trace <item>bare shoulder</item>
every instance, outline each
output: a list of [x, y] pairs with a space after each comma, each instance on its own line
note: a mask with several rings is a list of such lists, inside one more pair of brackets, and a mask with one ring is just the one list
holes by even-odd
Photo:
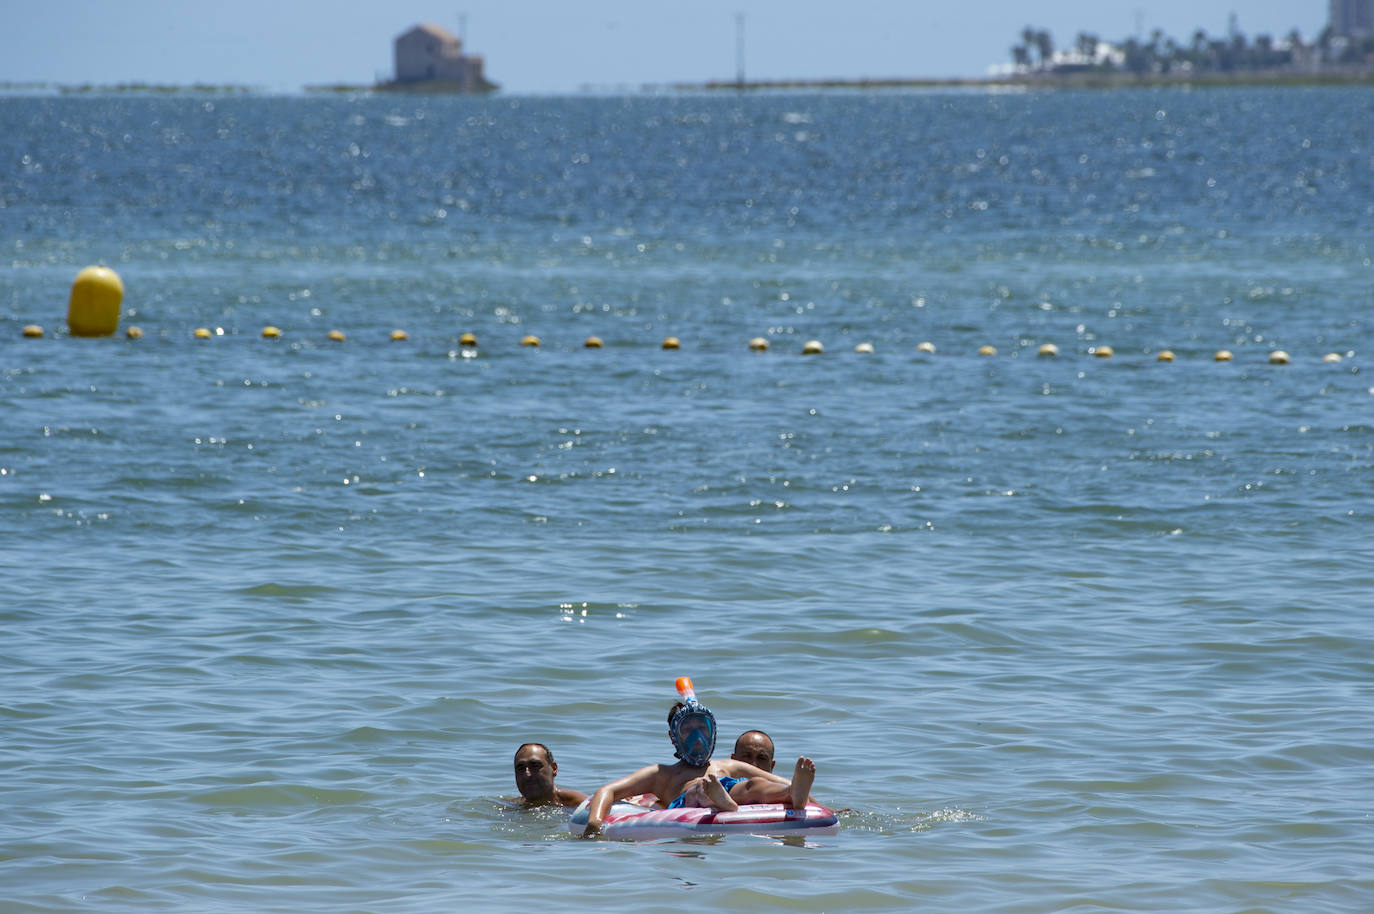
[[691, 771], [685, 768], [681, 763], [667, 764], [662, 763], [655, 766], [654, 782], [655, 786], [653, 792], [668, 802], [681, 792], [682, 786], [694, 775]]
[[663, 771], [667, 766], [660, 764], [652, 764], [639, 769], [630, 774], [611, 782], [610, 786], [617, 796], [625, 796], [637, 793], [658, 793], [657, 787], [663, 783]]

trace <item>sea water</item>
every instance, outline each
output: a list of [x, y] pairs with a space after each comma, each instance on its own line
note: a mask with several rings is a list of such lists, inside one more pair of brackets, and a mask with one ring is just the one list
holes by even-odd
[[[1374, 386], [1368, 367], [1374, 248], [1374, 94], [1352, 88], [1058, 92], [735, 93], [567, 97], [10, 95], [0, 107], [0, 613], [0, 884], [6, 912], [576, 910], [1361, 911], [1373, 904]], [[840, 834], [801, 842], [739, 837], [641, 844], [572, 839], [565, 811], [513, 805], [512, 753], [530, 739], [553, 747], [560, 785], [585, 790], [671, 755], [663, 720], [678, 676], [689, 675], [721, 724], [720, 754], [748, 727], [774, 735], [781, 773], [802, 753], [817, 760], [816, 797], [842, 812]], [[120, 335], [92, 341], [65, 333], [66, 294], [78, 269], [97, 262], [116, 269], [126, 287]]]

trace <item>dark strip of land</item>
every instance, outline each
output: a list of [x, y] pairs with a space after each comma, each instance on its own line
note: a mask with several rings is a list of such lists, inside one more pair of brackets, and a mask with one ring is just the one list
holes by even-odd
[[856, 79], [716, 81], [672, 84], [668, 88], [685, 91], [718, 90], [877, 89], [926, 88], [988, 88], [1009, 87], [1035, 89], [1092, 89], [1146, 87], [1277, 86], [1319, 86], [1374, 85], [1374, 68], [1353, 67], [1300, 71], [1292, 69], [1244, 71], [1134, 74], [1117, 72], [1038, 73], [1020, 76], [954, 79], [922, 78], [860, 78]]

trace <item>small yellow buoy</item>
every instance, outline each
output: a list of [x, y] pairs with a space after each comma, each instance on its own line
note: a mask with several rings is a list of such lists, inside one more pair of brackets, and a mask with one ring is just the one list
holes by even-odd
[[1215, 352], [1213, 359], [1217, 362], [1228, 362], [1233, 360], [1233, 353], [1229, 350], [1223, 349]]
[[680, 340], [674, 336], [669, 336], [662, 341], [661, 348], [665, 350], [676, 350], [680, 349]]
[[346, 341], [346, 335], [342, 331], [335, 329], [328, 332], [327, 337], [330, 341], [341, 342]]
[[1286, 351], [1280, 350], [1274, 350], [1269, 354], [1268, 361], [1270, 365], [1285, 365], [1290, 363], [1290, 356]]
[[1114, 349], [1108, 345], [1095, 347], [1090, 350], [1092, 354], [1099, 358], [1111, 358], [1114, 354]]
[[824, 350], [821, 342], [817, 340], [810, 340], [805, 343], [802, 349], [802, 354], [822, 354]]
[[983, 345], [978, 350], [978, 355], [983, 356], [995, 356], [997, 353], [997, 349], [991, 345]]
[[212, 334], [208, 328], [202, 327], [194, 329], [193, 334], [194, 338], [199, 339], [206, 339], [211, 338]]
[[262, 329], [261, 334], [264, 339], [274, 339], [279, 338], [281, 334], [281, 330], [277, 327], [273, 325], [268, 325]]
[[42, 327], [34, 324], [24, 326], [22, 333], [25, 338], [40, 338], [44, 336], [44, 331]]
[[854, 349], [855, 353], [872, 354], [875, 352], [874, 344], [867, 342], [863, 342], [856, 345]]
[[769, 348], [769, 344], [766, 338], [762, 337], [755, 337], [750, 340], [748, 346], [751, 351], [765, 351]]
[[936, 347], [932, 342], [924, 341], [917, 345], [916, 350], [923, 353], [932, 354], [936, 353]]
[[1036, 354], [1040, 357], [1047, 357], [1051, 358], [1059, 356], [1059, 348], [1054, 343], [1044, 343], [1038, 349]]
[[467, 347], [476, 347], [478, 346], [476, 335], [470, 332], [465, 332], [460, 337], [459, 342], [460, 346]]
[[589, 336], [584, 343], [584, 348], [603, 348], [603, 342], [601, 338], [597, 336]]
[[138, 326], [131, 326], [126, 331], [126, 338], [134, 340], [141, 339], [143, 336], [143, 331]]
[[1322, 361], [1325, 363], [1338, 363], [1342, 361], [1342, 357], [1339, 353], [1331, 352], [1324, 355]]
[[1160, 362], [1173, 362], [1175, 359], [1175, 355], [1173, 351], [1168, 349], [1164, 349], [1159, 352], [1156, 357], [1156, 360]]
[[540, 346], [540, 339], [536, 336], [531, 334], [523, 337], [520, 344], [521, 346], [536, 347]]
[[390, 334], [390, 340], [394, 342], [404, 341], [408, 341], [409, 338], [407, 333], [403, 330], [399, 329], [394, 329]]
[[90, 266], [80, 271], [73, 284], [69, 300], [68, 325], [72, 336], [91, 337], [112, 335], [117, 328], [123, 292], [122, 282], [114, 271], [102, 266]]

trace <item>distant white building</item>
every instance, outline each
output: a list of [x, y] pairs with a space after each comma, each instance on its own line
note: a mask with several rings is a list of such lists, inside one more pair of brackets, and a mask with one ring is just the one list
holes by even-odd
[[423, 24], [413, 27], [396, 38], [394, 43], [395, 65], [395, 83], [400, 84], [418, 84], [428, 82], [447, 84], [458, 91], [486, 92], [497, 88], [486, 79], [483, 72], [484, 62], [480, 56], [463, 54], [461, 40], [441, 27], [433, 24]]
[[1330, 25], [1333, 33], [1338, 36], [1359, 37], [1374, 36], [1374, 0], [1330, 0]]

